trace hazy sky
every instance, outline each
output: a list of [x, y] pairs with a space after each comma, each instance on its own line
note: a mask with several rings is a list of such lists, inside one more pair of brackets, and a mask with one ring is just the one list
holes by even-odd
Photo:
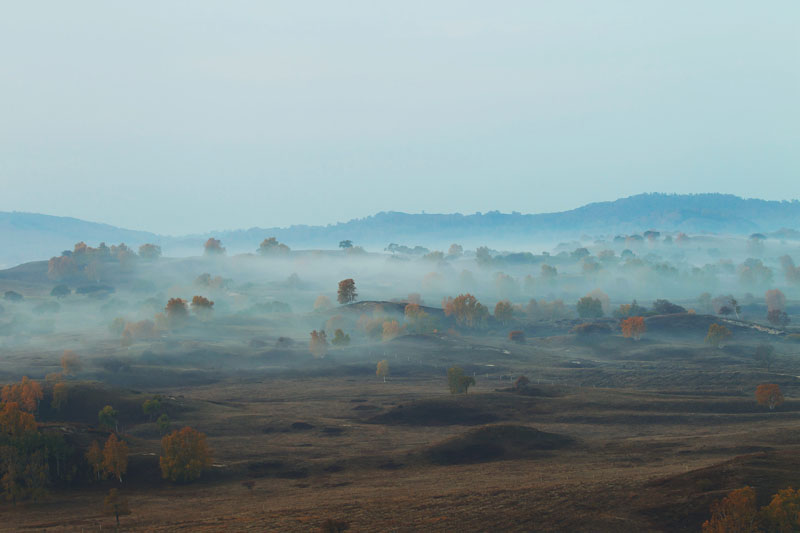
[[71, 216], [171, 234], [243, 227], [331, 223], [390, 209], [411, 212], [552, 211], [643, 192], [724, 192], [771, 199], [798, 198], [800, 187], [800, 1], [782, 1], [480, 1], [218, 1], [66, 1], [6, 2], [0, 16], [0, 208]]

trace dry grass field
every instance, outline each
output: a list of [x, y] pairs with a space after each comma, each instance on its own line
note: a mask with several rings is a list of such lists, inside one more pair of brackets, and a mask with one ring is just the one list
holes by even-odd
[[[274, 371], [275, 353], [255, 354], [253, 368], [246, 373], [220, 371], [206, 382], [164, 387], [158, 378], [150, 387], [130, 368], [130, 386], [74, 382], [90, 413], [96, 412], [91, 401], [134, 407], [153, 393], [164, 394], [174, 428], [189, 424], [208, 435], [215, 464], [196, 484], [176, 485], [161, 480], [158, 472], [159, 436], [152, 423], [133, 416], [123, 432], [131, 447], [130, 471], [122, 485], [111, 481], [52, 491], [45, 502], [2, 506], [2, 529], [20, 531], [89, 531], [113, 527], [113, 519], [102, 513], [103, 495], [116, 485], [128, 496], [132, 513], [120, 520], [125, 531], [317, 531], [325, 518], [341, 519], [356, 531], [698, 531], [711, 502], [732, 489], [749, 483], [764, 499], [781, 487], [799, 484], [800, 405], [796, 374], [800, 374], [789, 344], [780, 344], [778, 363], [768, 373], [754, 365], [750, 354], [758, 336], [722, 350], [655, 334], [638, 342], [613, 336], [587, 341], [564, 335], [530, 339], [522, 345], [487, 337], [409, 336], [372, 346], [334, 352], [315, 369]], [[752, 391], [763, 381], [780, 383], [788, 400], [773, 412], [756, 404]], [[478, 380], [466, 396], [449, 394], [444, 371], [458, 363]], [[391, 371], [386, 384], [374, 375], [375, 361], [387, 357]], [[525, 390], [513, 390], [511, 381], [524, 373], [532, 382]], [[153, 357], [167, 374], [186, 364]], [[93, 431], [76, 419], [70, 427], [77, 433]]]

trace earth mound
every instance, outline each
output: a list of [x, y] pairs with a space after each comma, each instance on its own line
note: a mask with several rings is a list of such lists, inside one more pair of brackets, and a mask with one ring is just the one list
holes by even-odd
[[573, 444], [575, 440], [568, 436], [540, 431], [531, 427], [505, 424], [481, 427], [432, 446], [423, 452], [424, 457], [434, 464], [444, 465], [465, 464], [507, 459], [515, 459], [535, 456], [547, 451], [556, 450]]
[[420, 401], [405, 405], [399, 405], [387, 412], [373, 417], [368, 421], [375, 423], [393, 425], [437, 426], [458, 425], [480, 425], [498, 421], [498, 415], [486, 411], [478, 407], [464, 405], [456, 401], [436, 400]]

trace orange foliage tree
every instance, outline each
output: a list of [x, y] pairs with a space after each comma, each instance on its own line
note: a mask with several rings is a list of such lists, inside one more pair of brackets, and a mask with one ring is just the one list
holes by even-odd
[[384, 382], [386, 382], [386, 377], [389, 373], [389, 364], [388, 360], [382, 360], [378, 362], [376, 369], [376, 374], [378, 377], [382, 377]]
[[211, 466], [212, 462], [211, 453], [206, 441], [206, 436], [192, 428], [187, 426], [163, 437], [161, 442], [162, 452], [159, 462], [163, 478], [178, 482], [187, 482], [199, 478], [203, 470]]
[[768, 406], [771, 411], [777, 406], [781, 405], [784, 401], [784, 397], [778, 384], [759, 384], [756, 389], [755, 394], [757, 402], [760, 405]]
[[358, 295], [357, 295], [355, 283], [352, 277], [339, 282], [338, 286], [337, 299], [340, 304], [347, 304], [355, 301]]
[[746, 487], [732, 491], [724, 499], [714, 502], [711, 506], [711, 518], [703, 523], [702, 528], [703, 533], [748, 533], [757, 531], [758, 512], [756, 505], [756, 491], [750, 487]]
[[800, 490], [793, 490], [790, 486], [774, 494], [769, 504], [761, 510], [766, 531], [785, 532], [789, 533], [800, 530]]
[[316, 358], [320, 358], [326, 355], [328, 346], [326, 334], [324, 330], [319, 331], [313, 330], [310, 335], [311, 335], [309, 347], [310, 353]]
[[16, 402], [19, 407], [29, 412], [35, 412], [38, 408], [39, 401], [43, 398], [43, 393], [41, 385], [37, 382], [24, 375], [20, 383], [5, 385], [0, 393], [3, 402]]
[[204, 253], [209, 256], [216, 255], [225, 255], [226, 249], [221, 245], [221, 241], [212, 237], [207, 240], [204, 245]]
[[456, 320], [457, 324], [473, 329], [477, 328], [485, 324], [487, 318], [489, 313], [487, 307], [479, 303], [477, 299], [472, 295], [468, 293], [466, 294], [461, 294], [455, 298], [448, 298], [443, 301], [444, 312], [446, 316], [454, 316]]
[[190, 306], [193, 312], [197, 315], [201, 317], [208, 317], [213, 310], [214, 302], [205, 297], [198, 295], [193, 296]]
[[104, 459], [103, 452], [95, 439], [89, 447], [85, 455], [87, 462], [92, 470], [92, 472], [95, 476], [97, 480], [100, 480], [103, 472], [103, 461]]
[[169, 322], [173, 325], [186, 319], [188, 315], [187, 301], [180, 298], [170, 298], [165, 308], [165, 313]]
[[103, 450], [103, 469], [107, 474], [119, 479], [120, 483], [122, 482], [122, 476], [126, 473], [128, 462], [128, 456], [129, 450], [127, 444], [117, 438], [115, 434], [111, 434], [106, 443]]
[[13, 440], [25, 437], [37, 431], [37, 425], [33, 415], [22, 410], [17, 402], [12, 401], [4, 403], [0, 413], [0, 433]]
[[630, 317], [622, 321], [620, 325], [624, 338], [632, 338], [636, 340], [640, 339], [642, 334], [646, 331], [646, 325], [643, 317], [640, 316]]

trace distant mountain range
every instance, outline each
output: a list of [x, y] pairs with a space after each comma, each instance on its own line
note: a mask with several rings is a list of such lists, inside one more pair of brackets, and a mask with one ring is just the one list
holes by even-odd
[[[298, 225], [282, 228], [255, 228], [214, 233], [232, 253], [253, 251], [265, 237], [272, 236], [294, 248], [335, 248], [340, 240], [347, 239], [371, 249], [382, 249], [390, 243], [443, 248], [451, 242], [458, 242], [466, 246], [488, 244], [496, 248], [503, 246], [518, 247], [522, 244], [580, 238], [584, 233], [594, 236], [641, 232], [649, 229], [693, 233], [745, 234], [756, 232], [768, 233], [783, 230], [782, 237], [796, 237], [800, 228], [800, 202], [745, 199], [733, 195], [717, 194], [678, 195], [674, 194], [642, 194], [609, 202], [597, 202], [568, 211], [540, 214], [529, 214], [492, 212], [471, 214], [413, 214], [385, 211], [369, 217], [325, 226]], [[212, 234], [169, 237], [70, 218], [28, 213], [0, 212], [0, 265], [7, 267], [21, 262], [48, 258], [82, 240], [93, 246], [104, 240], [107, 244], [124, 242], [133, 247], [148, 242], [161, 245], [167, 255], [200, 254], [202, 243]]]

